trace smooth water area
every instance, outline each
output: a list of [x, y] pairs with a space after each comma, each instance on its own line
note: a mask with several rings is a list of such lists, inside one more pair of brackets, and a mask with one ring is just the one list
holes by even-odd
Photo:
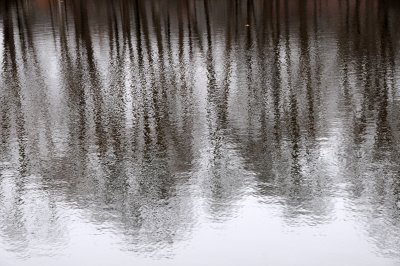
[[0, 0], [0, 266], [106, 266], [110, 265], [237, 266], [247, 265], [320, 266], [371, 266], [400, 265], [400, 3], [387, 0], [47, 0]]

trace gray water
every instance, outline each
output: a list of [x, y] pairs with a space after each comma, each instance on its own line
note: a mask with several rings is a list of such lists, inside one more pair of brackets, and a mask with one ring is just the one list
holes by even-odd
[[400, 265], [400, 32], [400, 8], [397, 1], [379, 0], [112, 0], [0, 0], [0, 266], [6, 266], [197, 265], [252, 265], [318, 266], [333, 265], [370, 266]]

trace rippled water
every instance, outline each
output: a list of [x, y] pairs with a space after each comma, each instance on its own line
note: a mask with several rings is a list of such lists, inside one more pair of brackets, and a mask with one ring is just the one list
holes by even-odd
[[397, 1], [380, 0], [121, 0], [0, 0], [0, 266], [101, 265], [288, 265], [358, 265], [367, 266], [400, 265], [400, 32], [400, 8]]

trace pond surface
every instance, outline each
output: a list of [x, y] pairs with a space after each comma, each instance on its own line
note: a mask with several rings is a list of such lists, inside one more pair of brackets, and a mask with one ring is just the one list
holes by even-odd
[[380, 0], [120, 0], [110, 1], [102, 0], [0, 0], [0, 266], [199, 265], [238, 265], [371, 266], [400, 265], [400, 8], [397, 1]]

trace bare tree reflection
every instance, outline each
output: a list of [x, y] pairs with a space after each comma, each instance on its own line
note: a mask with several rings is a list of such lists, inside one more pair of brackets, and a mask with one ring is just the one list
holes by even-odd
[[[286, 222], [292, 225], [304, 222], [314, 225], [329, 222], [336, 196], [345, 195], [351, 203], [372, 207], [362, 215], [368, 232], [382, 248], [398, 255], [393, 247], [398, 246], [400, 186], [398, 161], [400, 136], [398, 76], [399, 36], [396, 32], [398, 5], [392, 1], [348, 0], [344, 1], [314, 0], [237, 0], [233, 1], [145, 0], [96, 1], [92, 0], [43, 1], [0, 0], [1, 33], [0, 126], [0, 191], [12, 191], [11, 196], [0, 194], [0, 230], [15, 247], [25, 250], [33, 243], [29, 235], [29, 220], [44, 214], [37, 209], [25, 210], [37, 203], [25, 201], [35, 192], [48, 212], [43, 222], [54, 239], [63, 226], [58, 202], [71, 204], [86, 211], [89, 220], [98, 224], [110, 221], [134, 250], [153, 250], [173, 244], [190, 233], [195, 220], [193, 201], [200, 199], [205, 201], [206, 212], [213, 221], [231, 218], [248, 191], [254, 189], [254, 195], [262, 199], [273, 197], [279, 202]], [[393, 235], [380, 235], [374, 228], [388, 223]], [[61, 233], [57, 243], [66, 241]]]

